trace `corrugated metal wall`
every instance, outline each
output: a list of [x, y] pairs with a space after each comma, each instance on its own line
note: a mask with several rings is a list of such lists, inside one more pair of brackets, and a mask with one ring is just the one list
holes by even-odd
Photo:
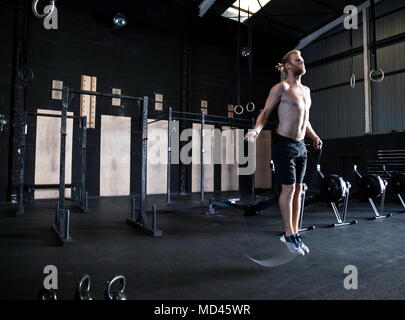
[[[393, 131], [400, 131], [405, 130], [405, 41], [382, 47], [377, 50], [377, 64], [379, 68], [383, 69], [386, 75], [384, 79], [381, 83], [372, 83], [371, 88], [372, 97], [373, 123], [373, 133], [385, 133]], [[394, 12], [377, 20], [376, 35], [377, 40], [388, 38], [405, 32], [405, 8]], [[405, 1], [393, 0], [387, 1], [376, 7], [376, 14], [377, 16], [405, 6]]]
[[[363, 65], [362, 54], [356, 54], [331, 62], [316, 64], [316, 61], [350, 50], [350, 32], [343, 29], [341, 25], [323, 37], [323, 40], [318, 40], [301, 51], [308, 67], [307, 73], [303, 79], [304, 83], [310, 86], [312, 93], [312, 106], [310, 114], [310, 121], [316, 132], [324, 139], [362, 135], [365, 129], [364, 112], [364, 102]], [[352, 30], [352, 37], [353, 49], [362, 45], [362, 28]], [[350, 87], [350, 77], [353, 71], [357, 80], [355, 88]], [[361, 21], [361, 14], [358, 19]]]
[[[306, 59], [306, 63], [310, 63], [314, 61], [320, 60], [345, 51], [350, 49], [350, 32], [345, 30], [342, 26], [340, 26], [332, 30], [319, 39], [315, 41], [301, 51], [307, 55]], [[362, 45], [362, 29], [361, 28], [357, 29], [352, 29], [352, 37], [353, 47], [357, 47]], [[361, 22], [361, 13], [358, 20]]]
[[364, 113], [360, 106], [364, 105], [362, 93], [364, 89], [363, 83], [358, 83], [354, 89], [341, 86], [327, 90], [316, 92], [312, 94], [312, 100], [317, 102], [313, 104], [310, 113], [310, 120], [313, 127], [318, 134], [324, 139], [340, 137], [345, 137], [362, 135], [364, 131]]
[[[323, 64], [314, 66], [307, 67], [307, 72], [304, 76], [302, 81], [308, 84], [312, 91], [322, 91], [326, 88], [332, 86], [347, 83], [349, 91], [354, 90], [349, 86], [350, 76], [353, 71], [358, 79], [363, 78], [363, 63], [362, 56], [358, 55], [353, 55], [353, 70], [351, 70], [351, 58], [340, 59], [333, 62]], [[303, 52], [302, 54], [305, 60], [306, 53]]]
[[[310, 116], [311, 125], [322, 138], [326, 139], [365, 135], [365, 109], [363, 71], [363, 53], [361, 52], [353, 56], [353, 71], [356, 76], [357, 81], [355, 89], [350, 87], [349, 81], [352, 70], [351, 56], [332, 61], [319, 64], [316, 62], [346, 51], [350, 49], [350, 32], [340, 26], [326, 33], [321, 39], [314, 42], [301, 51], [307, 65], [307, 72], [302, 81], [312, 89], [312, 106]], [[405, 129], [405, 73], [389, 74], [405, 68], [405, 42], [386, 45], [377, 50], [378, 66], [382, 68], [387, 75], [382, 83], [371, 85], [373, 133], [382, 133]], [[385, 39], [405, 32], [405, 2], [401, 0], [386, 0], [376, 6], [376, 16], [387, 15], [377, 19], [376, 36], [377, 40]], [[358, 15], [359, 29], [352, 30], [353, 44], [354, 48], [362, 46], [362, 16]], [[369, 67], [373, 67], [372, 60]]]

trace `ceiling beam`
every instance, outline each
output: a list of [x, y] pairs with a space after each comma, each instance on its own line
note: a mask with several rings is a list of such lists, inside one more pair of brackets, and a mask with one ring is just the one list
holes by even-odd
[[199, 5], [199, 16], [202, 17], [209, 9], [214, 3], [217, 0], [203, 0]]
[[[299, 49], [298, 50], [302, 49], [307, 46], [316, 39], [336, 27], [342, 24], [344, 20], [347, 16], [348, 15], [344, 14], [343, 15], [330, 22], [319, 29], [313, 32], [299, 41], [299, 42], [295, 49]], [[370, 7], [370, 1], [368, 0], [357, 6], [358, 12], [359, 13], [363, 10], [364, 10]], [[384, 0], [375, 0], [375, 4], [379, 3], [380, 2]]]

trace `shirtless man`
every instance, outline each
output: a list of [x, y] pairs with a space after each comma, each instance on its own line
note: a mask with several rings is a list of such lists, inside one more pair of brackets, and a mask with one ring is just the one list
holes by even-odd
[[309, 112], [311, 101], [309, 88], [301, 84], [301, 77], [306, 72], [303, 58], [299, 50], [292, 50], [283, 57], [282, 63], [277, 65], [277, 70], [285, 72], [286, 80], [282, 81], [271, 88], [263, 110], [258, 117], [255, 128], [246, 134], [245, 139], [251, 142], [255, 141], [266, 124], [272, 111], [278, 107], [279, 124], [275, 133], [272, 145], [272, 153], [275, 166], [275, 173], [278, 183], [282, 185], [282, 189], [279, 199], [279, 205], [285, 228], [284, 234], [280, 239], [294, 255], [304, 255], [309, 253], [309, 249], [302, 241], [298, 231], [300, 208], [300, 196], [302, 189], [302, 182], [306, 171], [307, 153], [304, 141], [305, 136], [311, 138], [316, 149], [322, 149], [322, 142], [313, 129], [309, 121]]

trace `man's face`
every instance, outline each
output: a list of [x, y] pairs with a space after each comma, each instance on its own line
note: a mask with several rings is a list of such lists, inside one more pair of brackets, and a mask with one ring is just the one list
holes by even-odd
[[293, 53], [290, 57], [290, 61], [289, 63], [290, 67], [289, 69], [293, 74], [295, 76], [301, 76], [305, 74], [306, 72], [304, 61], [300, 54]]

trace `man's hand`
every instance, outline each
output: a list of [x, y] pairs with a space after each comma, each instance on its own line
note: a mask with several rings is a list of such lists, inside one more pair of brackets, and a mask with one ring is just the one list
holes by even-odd
[[244, 140], [247, 140], [249, 142], [255, 142], [255, 141], [259, 135], [258, 131], [256, 129], [252, 129], [254, 130], [249, 131], [245, 136]]
[[317, 138], [313, 139], [313, 147], [318, 150], [322, 149], [323, 142], [322, 141], [319, 137], [315, 137]]

